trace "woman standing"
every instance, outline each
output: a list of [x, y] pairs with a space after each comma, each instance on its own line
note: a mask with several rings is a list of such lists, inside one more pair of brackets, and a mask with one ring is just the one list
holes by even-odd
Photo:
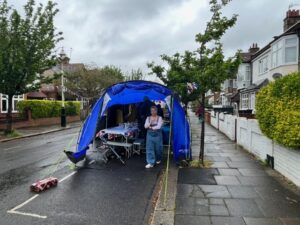
[[152, 105], [151, 110], [151, 116], [148, 116], [145, 122], [144, 126], [147, 130], [146, 145], [146, 158], [147, 164], [144, 168], [151, 168], [156, 164], [160, 164], [161, 162], [162, 157], [163, 143], [161, 127], [162, 127], [163, 123], [162, 117], [158, 116], [157, 113], [157, 107]]

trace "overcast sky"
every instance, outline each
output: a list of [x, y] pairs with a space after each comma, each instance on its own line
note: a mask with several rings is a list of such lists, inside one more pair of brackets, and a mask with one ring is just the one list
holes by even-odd
[[[197, 46], [194, 40], [195, 34], [203, 31], [210, 15], [208, 0], [56, 0], [60, 11], [56, 18], [55, 23], [58, 30], [64, 33], [64, 41], [58, 45], [63, 46], [68, 55], [72, 47], [71, 63], [79, 63], [94, 64], [101, 66], [109, 64], [119, 66], [125, 71], [140, 68], [146, 71], [146, 63], [153, 61], [159, 62], [159, 55], [164, 54], [172, 54], [186, 50], [194, 50]], [[239, 14], [238, 21], [234, 28], [230, 29], [223, 38], [225, 54], [229, 56], [235, 53], [237, 49], [247, 50], [252, 43], [258, 43], [259, 47], [263, 47], [275, 36], [283, 32], [283, 20], [290, 3], [299, 4], [293, 8], [300, 9], [300, 0], [233, 0], [224, 10], [225, 15]], [[20, 9], [25, 1], [15, 0], [8, 0], [9, 3]], [[37, 2], [46, 2], [46, 0], [37, 0]]]

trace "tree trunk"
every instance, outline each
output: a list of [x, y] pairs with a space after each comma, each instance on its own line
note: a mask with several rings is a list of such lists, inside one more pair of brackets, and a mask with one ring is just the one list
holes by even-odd
[[6, 133], [11, 133], [13, 129], [12, 124], [13, 120], [12, 122], [12, 111], [13, 99], [13, 95], [8, 95], [8, 111], [6, 116], [7, 120]]
[[201, 131], [200, 144], [200, 148], [199, 161], [200, 159], [203, 165], [204, 163], [204, 147], [205, 131], [205, 93], [202, 93], [201, 98], [202, 111], [201, 113], [202, 117], [201, 126]]

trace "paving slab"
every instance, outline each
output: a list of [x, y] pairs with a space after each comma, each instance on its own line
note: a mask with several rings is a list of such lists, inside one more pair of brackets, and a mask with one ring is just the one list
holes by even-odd
[[196, 185], [190, 184], [177, 184], [177, 196], [186, 197], [193, 197], [197, 198], [202, 197], [204, 198], [204, 192], [202, 192], [200, 188]]
[[253, 162], [250, 161], [250, 158], [248, 162], [227, 162], [228, 166], [231, 168], [249, 168], [256, 169], [257, 167], [257, 163]]
[[[231, 161], [229, 157], [215, 156], [206, 156], [206, 160], [208, 160], [216, 162], [224, 162]], [[218, 153], [209, 153], [212, 154], [220, 154]]]
[[236, 162], [249, 162], [249, 157], [245, 156], [231, 156], [229, 157], [231, 161]]
[[230, 176], [216, 175], [218, 176], [214, 176], [217, 183], [217, 184], [222, 185], [239, 185], [241, 184], [237, 178], [236, 176]]
[[225, 162], [213, 162], [213, 165], [212, 163], [211, 168], [229, 168], [227, 163]]
[[267, 176], [266, 177], [258, 176], [240, 176], [236, 177], [238, 178], [242, 185], [260, 186], [268, 186], [270, 187], [278, 185], [278, 183], [273, 179]]
[[216, 216], [229, 216], [229, 212], [226, 206], [224, 205], [210, 205], [209, 208], [209, 215]]
[[265, 201], [261, 199], [255, 199], [255, 201], [257, 205], [262, 211], [265, 217], [281, 217], [285, 218], [294, 217], [299, 217], [300, 215], [300, 205], [295, 203], [296, 204], [291, 204], [287, 202], [281, 201]]
[[218, 170], [214, 169], [210, 169], [194, 168], [181, 168], [183, 169], [179, 169], [178, 179], [178, 183], [191, 184], [203, 184], [207, 185], [211, 184], [212, 185], [216, 184], [216, 182], [213, 176], [219, 174]]
[[[218, 172], [216, 174], [209, 172], [189, 172], [190, 174], [183, 173], [180, 182], [177, 187], [177, 196], [175, 216], [175, 224], [190, 225], [188, 224], [232, 225], [300, 225], [300, 195], [293, 193], [270, 175], [269, 169], [266, 169], [262, 164], [225, 136], [211, 126], [206, 126], [206, 132], [210, 134], [205, 137], [205, 159], [212, 161], [211, 168]], [[199, 154], [199, 146], [196, 139], [200, 134], [200, 129], [197, 129], [198, 135], [193, 136], [195, 141], [192, 148], [196, 150], [195, 154]], [[207, 179], [211, 179], [213, 175], [215, 183], [208, 183]], [[199, 178], [199, 176], [206, 176], [209, 178]]]
[[244, 220], [246, 223], [246, 225], [283, 225], [283, 224], [279, 219], [275, 218], [249, 218], [245, 217]]
[[212, 205], [225, 205], [225, 203], [223, 199], [221, 198], [210, 198], [209, 200], [209, 204]]
[[280, 218], [280, 219], [283, 223], [285, 225], [299, 225], [300, 223], [300, 217], [298, 218]]
[[264, 170], [260, 169], [253, 169], [241, 168], [239, 169], [238, 169], [240, 173], [244, 176], [267, 176], [267, 174]]
[[184, 215], [176, 215], [175, 218], [175, 225], [211, 225], [210, 218], [207, 216], [202, 216]]
[[231, 195], [228, 190], [226, 186], [218, 185], [199, 185], [199, 186], [204, 193], [204, 195], [208, 198], [231, 198]]
[[177, 198], [176, 201], [176, 214], [195, 215], [209, 215], [208, 199], [200, 198]]
[[238, 169], [225, 169], [219, 168], [218, 170], [220, 174], [221, 175], [236, 176], [242, 175], [241, 174]]
[[211, 219], [212, 225], [247, 225], [244, 222], [243, 218], [239, 217], [220, 217], [212, 216]]
[[263, 214], [254, 200], [250, 199], [225, 199], [225, 202], [229, 210], [230, 214], [231, 215], [235, 216], [250, 217], [261, 217], [265, 216]]
[[229, 186], [227, 187], [229, 191], [233, 198], [258, 198], [260, 197], [256, 191], [255, 191], [254, 187], [250, 186]]

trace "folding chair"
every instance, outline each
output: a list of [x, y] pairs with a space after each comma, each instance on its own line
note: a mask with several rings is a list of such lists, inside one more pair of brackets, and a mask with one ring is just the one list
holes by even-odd
[[126, 165], [125, 164], [125, 162], [117, 152], [116, 153], [115, 146], [110, 143], [112, 142], [108, 142], [103, 136], [100, 136], [100, 138], [102, 142], [102, 143], [105, 147], [106, 150], [102, 153], [104, 154], [103, 157], [105, 160], [106, 163], [108, 161], [107, 156], [107, 154], [110, 150], [117, 158], [118, 159], [122, 162], [122, 164]]

